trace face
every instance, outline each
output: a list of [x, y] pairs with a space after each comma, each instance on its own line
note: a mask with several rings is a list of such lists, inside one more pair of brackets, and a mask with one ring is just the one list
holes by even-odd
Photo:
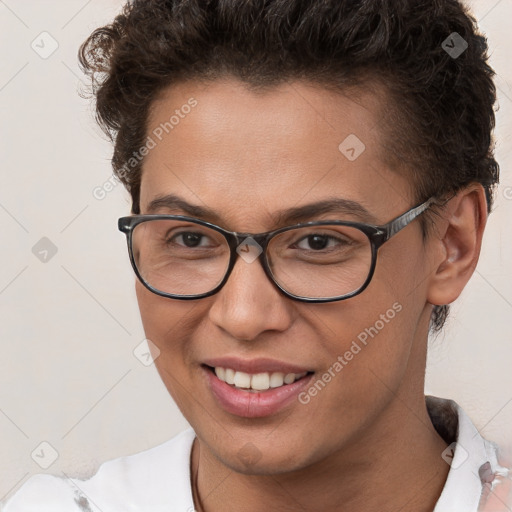
[[[358, 440], [368, 433], [386, 430], [385, 413], [396, 398], [422, 393], [426, 337], [430, 307], [426, 303], [425, 277], [429, 271], [428, 254], [417, 219], [380, 248], [375, 274], [366, 291], [345, 301], [315, 304], [296, 301], [283, 295], [268, 279], [258, 259], [250, 263], [239, 257], [228, 281], [216, 295], [188, 301], [159, 297], [137, 281], [136, 292], [146, 335], [161, 351], [155, 363], [163, 382], [197, 434], [203, 448], [235, 471], [259, 474], [297, 470], [316, 463], [337, 452], [358, 446]], [[211, 215], [202, 218], [234, 232], [260, 233], [278, 228], [276, 213], [328, 199], [346, 199], [360, 204], [370, 215], [362, 215], [354, 210], [315, 214], [304, 220], [344, 220], [384, 224], [414, 206], [409, 180], [385, 165], [383, 153], [382, 98], [358, 91], [343, 95], [301, 82], [279, 86], [265, 92], [253, 93], [234, 79], [209, 83], [187, 82], [171, 87], [152, 105], [148, 133], [156, 143], [144, 160], [141, 188], [141, 213], [193, 215], [183, 209], [164, 204], [150, 210], [153, 199], [171, 194], [192, 205], [210, 209]], [[292, 383], [258, 392], [236, 389], [214, 375], [211, 367], [222, 367], [248, 374], [275, 373], [306, 375]], [[353, 133], [365, 146], [356, 144], [354, 155], [342, 143]], [[161, 128], [174, 115], [171, 128]], [[399, 421], [388, 416], [386, 422]]]

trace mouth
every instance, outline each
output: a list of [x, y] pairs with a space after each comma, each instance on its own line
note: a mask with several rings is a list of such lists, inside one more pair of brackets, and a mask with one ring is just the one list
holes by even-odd
[[301, 371], [291, 372], [289, 367], [283, 371], [255, 371], [251, 372], [233, 368], [228, 366], [202, 364], [202, 368], [208, 387], [216, 402], [224, 411], [239, 417], [250, 418], [264, 417], [278, 413], [286, 407], [292, 406], [294, 402], [299, 405], [298, 396], [308, 385], [314, 375], [314, 371]]
[[259, 393], [289, 385], [294, 383], [314, 372], [306, 371], [299, 373], [271, 372], [249, 373], [219, 366], [213, 367], [204, 365], [211, 373], [215, 374], [218, 379], [236, 389], [248, 392]]

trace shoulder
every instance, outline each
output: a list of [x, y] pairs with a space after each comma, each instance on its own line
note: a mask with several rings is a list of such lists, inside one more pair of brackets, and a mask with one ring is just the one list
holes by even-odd
[[73, 489], [65, 479], [49, 475], [41, 474], [30, 477], [21, 488], [0, 510], [4, 512], [52, 512], [81, 510], [76, 503]]
[[190, 486], [190, 453], [195, 434], [192, 429], [188, 429], [165, 443], [139, 453], [110, 460], [102, 464], [94, 476], [86, 480], [59, 477], [48, 475], [36, 475], [30, 478], [4, 506], [1, 512], [72, 512], [76, 511], [85, 512], [127, 510], [126, 505], [130, 503], [130, 510], [172, 511], [177, 503], [182, 511], [193, 505]]
[[433, 424], [439, 434], [448, 445], [441, 455], [445, 462], [451, 467], [443, 490], [436, 505], [434, 512], [453, 512], [461, 509], [467, 512], [473, 512], [490, 509], [485, 508], [488, 495], [505, 479], [509, 478], [510, 472], [504, 465], [503, 455], [496, 444], [483, 438], [471, 420], [461, 407], [455, 401], [430, 396], [426, 397], [428, 411]]

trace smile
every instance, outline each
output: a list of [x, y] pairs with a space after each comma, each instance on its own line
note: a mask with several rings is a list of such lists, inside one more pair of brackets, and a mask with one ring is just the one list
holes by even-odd
[[306, 376], [309, 372], [303, 372], [298, 374], [294, 373], [272, 372], [264, 372], [255, 374], [251, 374], [240, 371], [236, 371], [231, 368], [215, 367], [214, 371], [217, 377], [222, 381], [238, 389], [249, 391], [265, 391], [269, 389], [278, 388], [287, 385], [292, 384], [296, 381]]
[[290, 366], [279, 363], [270, 364], [264, 361], [254, 362], [227, 361], [223, 359], [223, 364], [210, 362], [202, 365], [203, 371], [207, 386], [218, 406], [226, 412], [239, 417], [251, 418], [266, 417], [277, 413], [294, 403], [299, 404], [298, 396], [308, 385], [314, 373], [295, 366]]

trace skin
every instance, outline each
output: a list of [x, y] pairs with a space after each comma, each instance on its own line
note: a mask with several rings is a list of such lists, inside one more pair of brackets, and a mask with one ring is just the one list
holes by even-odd
[[[431, 235], [423, 241], [419, 220], [415, 220], [380, 249], [374, 278], [365, 292], [348, 300], [322, 304], [301, 303], [283, 296], [266, 277], [258, 260], [250, 264], [239, 258], [227, 284], [216, 295], [191, 302], [158, 297], [136, 282], [136, 291], [145, 332], [161, 352], [155, 363], [164, 384], [197, 434], [193, 449], [191, 467], [196, 510], [214, 512], [277, 510], [368, 511], [432, 511], [441, 492], [450, 469], [440, 456], [447, 445], [436, 432], [427, 413], [424, 396], [424, 378], [429, 320], [434, 304], [448, 304], [458, 297], [476, 266], [487, 215], [483, 187], [474, 184], [459, 192], [437, 217]], [[286, 83], [262, 93], [252, 92], [233, 78], [208, 83], [186, 82], [171, 87], [152, 105], [148, 134], [193, 96], [199, 103], [145, 158], [141, 186], [141, 213], [146, 213], [151, 199], [171, 192], [194, 204], [211, 208], [221, 217], [216, 224], [233, 231], [258, 233], [274, 229], [274, 212], [336, 196], [359, 202], [371, 212], [377, 223], [384, 224], [415, 205], [409, 178], [386, 165], [383, 153], [382, 96], [358, 91], [343, 95], [303, 82]], [[246, 358], [269, 357], [307, 367], [321, 376], [366, 328], [372, 325], [397, 301], [403, 308], [307, 406], [297, 402], [268, 417], [247, 419], [227, 413], [217, 405], [203, 378], [200, 364], [207, 358], [231, 355]], [[337, 148], [349, 134], [356, 134], [367, 148], [355, 161], [349, 161]], [[310, 219], [362, 220], [350, 215], [335, 216], [331, 214]], [[256, 454], [250, 462], [238, 455], [244, 447]], [[184, 213], [162, 207], [157, 213]]]

